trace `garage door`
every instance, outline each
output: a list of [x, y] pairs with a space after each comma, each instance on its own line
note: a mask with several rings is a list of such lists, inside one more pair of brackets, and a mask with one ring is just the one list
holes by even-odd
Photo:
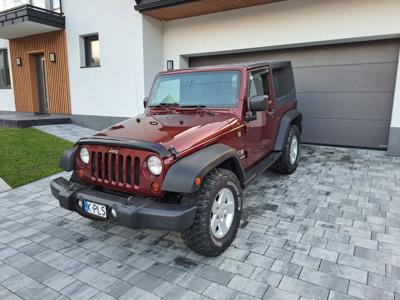
[[288, 59], [293, 63], [299, 106], [304, 116], [304, 124], [303, 141], [307, 143], [375, 148], [381, 149], [387, 147], [398, 57], [399, 53], [400, 40], [390, 40], [312, 47], [282, 50], [242, 53], [194, 57], [190, 57], [189, 62], [191, 67], [252, 61]]

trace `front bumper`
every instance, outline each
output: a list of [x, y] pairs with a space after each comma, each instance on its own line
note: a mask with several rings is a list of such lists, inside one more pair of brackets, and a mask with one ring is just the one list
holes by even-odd
[[[184, 206], [176, 204], [172, 204], [156, 202], [154, 199], [135, 197], [136, 196], [125, 197], [88, 188], [87, 186], [71, 182], [62, 177], [53, 180], [50, 185], [53, 196], [59, 200], [60, 206], [71, 211], [75, 211], [84, 216], [89, 217], [93, 217], [82, 210], [77, 204], [78, 200], [86, 200], [104, 205], [106, 205], [108, 212], [108, 221], [123, 226], [135, 229], [142, 228], [146, 228], [178, 231], [182, 231], [190, 227], [193, 223], [196, 210], [196, 206]], [[117, 213], [117, 218], [112, 218], [110, 212], [111, 208], [115, 209]]]

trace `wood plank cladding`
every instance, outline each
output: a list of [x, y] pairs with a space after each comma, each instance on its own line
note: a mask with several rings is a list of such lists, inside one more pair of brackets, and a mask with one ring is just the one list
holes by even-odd
[[[39, 112], [39, 101], [35, 55], [43, 54], [45, 59], [45, 64], [46, 70], [49, 113], [62, 114], [70, 114], [71, 112], [67, 52], [65, 30], [61, 30], [52, 32], [34, 35], [22, 38], [12, 39], [9, 41], [10, 53], [13, 75], [14, 93], [15, 97], [16, 111], [21, 112]], [[56, 62], [54, 63], [49, 61], [49, 53], [56, 53]], [[22, 66], [16, 66], [16, 57], [21, 57], [22, 62]]]
[[219, 12], [264, 4], [281, 1], [283, 0], [201, 0], [199, 1], [190, 1], [186, 3], [177, 5], [172, 5], [167, 7], [151, 9], [143, 11], [143, 14], [150, 16], [159, 20], [165, 20], [165, 21], [201, 15]]

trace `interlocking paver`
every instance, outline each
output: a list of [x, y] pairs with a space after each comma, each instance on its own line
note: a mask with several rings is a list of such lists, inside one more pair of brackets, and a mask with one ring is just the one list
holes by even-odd
[[296, 278], [298, 277], [301, 271], [302, 267], [298, 265], [287, 262], [284, 262], [276, 259], [271, 268], [271, 272], [272, 271], [283, 274], [283, 275], [287, 275], [291, 277]]
[[245, 262], [247, 264], [255, 266], [266, 269], [270, 269], [274, 261], [274, 259], [266, 256], [254, 253], [251, 253], [247, 258]]
[[[32, 292], [46, 298], [62, 296], [73, 299], [110, 299], [119, 297], [123, 299], [154, 299], [167, 298], [195, 299], [224, 298], [239, 300], [270, 299], [344, 299], [373, 298], [392, 299], [400, 290], [400, 159], [386, 156], [384, 152], [367, 150], [311, 146], [303, 146], [302, 157], [298, 170], [292, 176], [283, 176], [268, 172], [260, 176], [244, 190], [243, 218], [237, 237], [225, 253], [216, 258], [207, 258], [192, 252], [183, 245], [178, 234], [151, 230], [133, 230], [83, 218], [77, 214], [59, 208], [57, 200], [50, 195], [49, 186], [51, 178], [70, 175], [62, 173], [4, 193], [0, 193], [0, 299], [27, 298]], [[40, 128], [73, 141], [92, 132], [73, 125]]]
[[242, 292], [259, 298], [263, 296], [268, 287], [268, 285], [266, 284], [257, 282], [253, 280], [248, 279], [238, 275], [235, 275], [230, 282], [229, 281], [228, 287]]
[[344, 254], [340, 254], [338, 259], [338, 263], [358, 268], [364, 270], [365, 270], [376, 273], [385, 275], [385, 264], [380, 262], [373, 261], [358, 257], [348, 255]]
[[271, 286], [277, 287], [279, 283], [283, 276], [282, 274], [275, 272], [266, 270], [261, 268], [257, 268], [251, 276], [251, 279], [257, 281], [267, 284]]
[[210, 281], [199, 277], [192, 274], [188, 274], [180, 280], [177, 284], [188, 289], [198, 293], [198, 294], [202, 294], [207, 288], [211, 283]]
[[327, 288], [314, 284], [304, 281], [284, 276], [282, 280], [279, 285], [279, 288], [292, 293], [311, 299], [320, 300], [324, 300], [328, 298], [329, 290]]
[[317, 271], [306, 268], [303, 268], [300, 274], [299, 279], [312, 283], [337, 291], [344, 293], [348, 292], [347, 291], [349, 281], [345, 279], [337, 277], [332, 275]]
[[227, 300], [235, 298], [235, 297], [238, 293], [239, 292], [235, 290], [215, 283], [213, 283], [205, 290], [206, 291], [202, 294], [212, 299], [221, 300]]
[[319, 271], [329, 274], [337, 276], [343, 278], [352, 280], [363, 283], [367, 283], [367, 278], [368, 272], [364, 270], [359, 269], [352, 267], [347, 266], [334, 263], [327, 261], [322, 261], [320, 266]]
[[243, 263], [239, 261], [233, 260], [235, 259], [226, 258], [218, 267], [226, 271], [246, 277], [250, 277], [250, 276], [253, 272], [255, 268], [255, 267], [246, 263]]
[[316, 247], [312, 247], [310, 252], [309, 255], [313, 257], [322, 259], [327, 260], [332, 262], [336, 262], [339, 255], [339, 253], [334, 251], [332, 251], [325, 249]]
[[321, 259], [299, 253], [295, 253], [292, 258], [290, 262], [294, 264], [313, 269], [318, 270], [319, 266], [321, 262]]
[[263, 299], [267, 300], [271, 299], [280, 300], [297, 300], [299, 299], [299, 295], [290, 293], [286, 291], [272, 287], [269, 287], [267, 291], [263, 297]]
[[206, 265], [198, 272], [197, 271], [197, 276], [201, 277], [208, 280], [218, 283], [222, 285], [227, 285], [232, 278], [233, 276], [234, 275], [230, 272], [224, 271], [212, 266]]
[[348, 293], [349, 295], [357, 297], [363, 299], [373, 300], [377, 299], [384, 300], [393, 300], [394, 298], [394, 294], [395, 293], [386, 291], [376, 288], [372, 287], [356, 282], [350, 281]]

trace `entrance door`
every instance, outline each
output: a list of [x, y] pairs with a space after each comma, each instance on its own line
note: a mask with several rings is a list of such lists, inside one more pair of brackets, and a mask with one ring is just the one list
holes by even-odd
[[42, 113], [48, 113], [48, 103], [47, 82], [46, 73], [45, 60], [44, 55], [37, 55], [36, 57], [37, 79], [38, 90], [39, 104], [39, 112]]

